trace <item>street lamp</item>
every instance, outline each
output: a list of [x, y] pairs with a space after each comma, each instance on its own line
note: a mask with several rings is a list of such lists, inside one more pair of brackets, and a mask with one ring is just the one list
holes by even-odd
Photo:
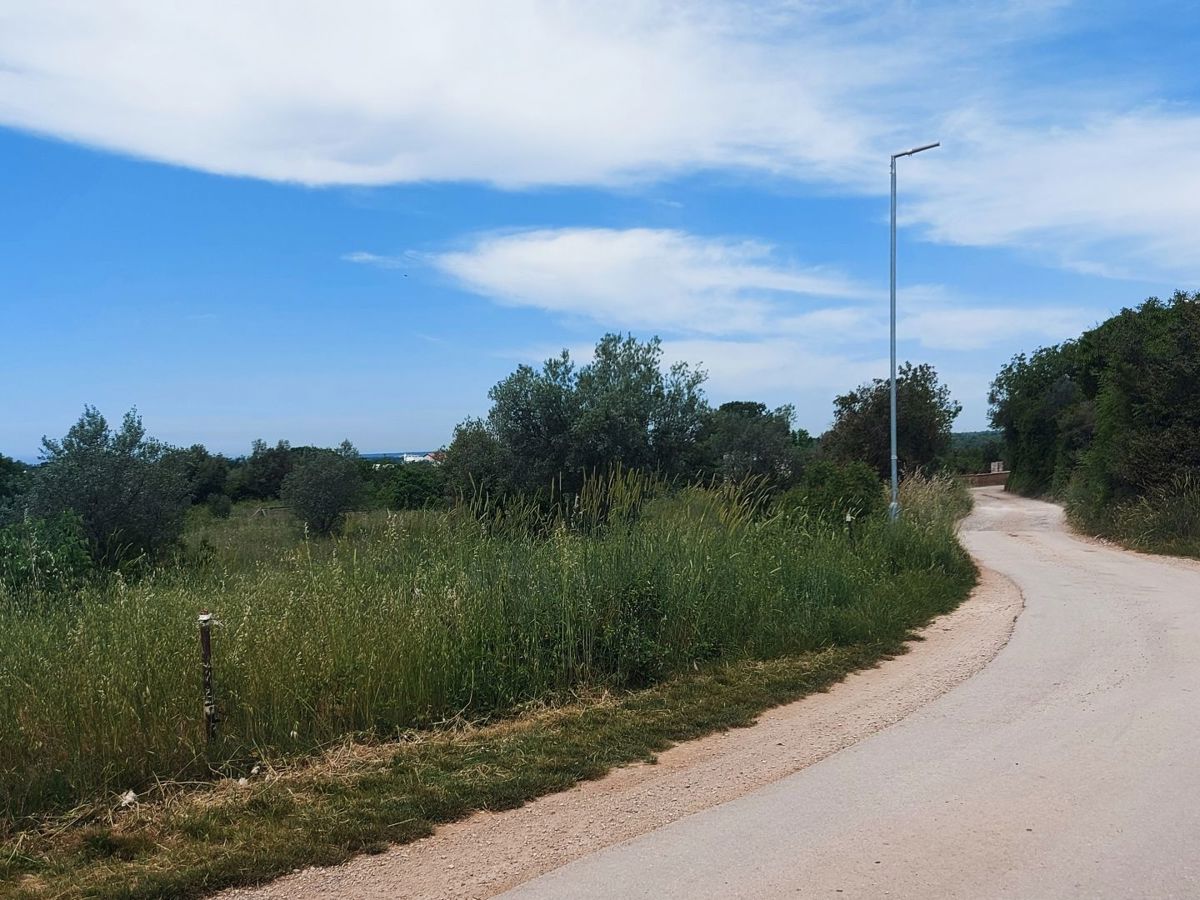
[[894, 154], [890, 158], [891, 192], [890, 253], [890, 445], [891, 501], [889, 508], [889, 519], [894, 522], [899, 516], [899, 495], [897, 441], [896, 329], [896, 196], [896, 160], [901, 157], [909, 156], [941, 146], [939, 141]]

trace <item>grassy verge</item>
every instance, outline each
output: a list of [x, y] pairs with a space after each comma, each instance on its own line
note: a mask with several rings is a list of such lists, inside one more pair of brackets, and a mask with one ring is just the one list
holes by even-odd
[[1130, 549], [1156, 554], [1200, 558], [1200, 481], [1190, 474], [1183, 474], [1166, 485], [1157, 487], [1140, 497], [1120, 504], [1108, 505], [1081, 502], [1068, 492], [1066, 506], [1071, 524], [1079, 531], [1113, 540]]
[[[464, 817], [475, 810], [504, 810], [634, 761], [649, 760], [671, 744], [724, 729], [749, 725], [760, 711], [826, 688], [850, 673], [902, 649], [900, 641], [817, 651], [793, 658], [717, 665], [645, 690], [534, 714], [484, 728], [416, 735], [403, 744], [360, 746], [274, 778], [254, 779], [243, 785], [232, 779], [179, 792], [167, 789], [168, 800], [93, 818], [88, 826], [23, 833], [0, 847], [0, 892], [16, 897], [195, 898], [223, 887], [256, 883], [306, 865], [338, 863], [360, 852], [371, 852], [428, 835], [435, 825]], [[943, 605], [951, 606], [967, 588], [964, 583]]]
[[[0, 890], [35, 896], [186, 896], [416, 837], [471, 810], [505, 808], [712, 730], [746, 724], [761, 710], [820, 688], [900, 647], [913, 628], [956, 606], [974, 582], [974, 568], [953, 534], [967, 494], [949, 480], [906, 483], [902, 522], [771, 509], [751, 494], [723, 488], [666, 492], [633, 477], [598, 487], [566, 513], [510, 510], [367, 516], [336, 541], [310, 541], [263, 517], [202, 524], [188, 556], [131, 584], [113, 578], [64, 596], [8, 597], [0, 613]], [[223, 623], [214, 635], [220, 740], [204, 741], [195, 614], [206, 607]], [[360, 764], [332, 774], [323, 748], [351, 745]], [[463, 733], [444, 722], [508, 722]]]

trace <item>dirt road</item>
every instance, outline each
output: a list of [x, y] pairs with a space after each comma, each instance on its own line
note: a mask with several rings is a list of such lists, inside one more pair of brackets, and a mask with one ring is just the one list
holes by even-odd
[[1020, 898], [1200, 898], [1200, 567], [1192, 563], [1141, 556], [1074, 537], [1065, 530], [1059, 508], [1009, 496], [994, 488], [977, 491], [977, 510], [965, 525], [965, 542], [980, 562], [1016, 581], [1027, 605], [1007, 646], [978, 674], [896, 724], [796, 774], [735, 800], [575, 862], [503, 895], [514, 900], [542, 898], [761, 898], [765, 897]]

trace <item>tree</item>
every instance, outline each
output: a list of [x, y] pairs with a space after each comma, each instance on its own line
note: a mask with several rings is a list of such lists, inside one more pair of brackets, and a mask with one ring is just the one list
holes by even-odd
[[140, 418], [133, 409], [125, 415], [120, 428], [114, 432], [97, 409], [87, 405], [82, 416], [61, 441], [43, 438], [43, 464], [37, 468], [29, 500], [32, 516], [49, 519], [69, 510], [78, 515], [92, 556], [100, 565], [115, 566], [143, 554], [153, 555], [177, 543], [190, 499], [188, 482], [182, 469], [168, 460], [169, 447], [147, 436]]
[[643, 344], [631, 335], [624, 337], [609, 333], [596, 344], [593, 361], [580, 369], [575, 384], [576, 419], [571, 423], [571, 453], [567, 459], [571, 472], [595, 471], [618, 464], [631, 469], [655, 470], [669, 477], [690, 474], [695, 464], [695, 450], [708, 408], [701, 389], [707, 374], [678, 361], [663, 372], [661, 340], [655, 337]]
[[992, 384], [989, 394], [990, 416], [993, 426], [1003, 433], [1010, 470], [1007, 488], [1021, 493], [1040, 494], [1063, 488], [1076, 463], [1078, 454], [1090, 441], [1094, 408], [1085, 397], [1079, 377], [1078, 348], [1073, 342], [1040, 349], [1031, 355], [1019, 354], [1003, 367]]
[[738, 480], [751, 476], [759, 477], [779, 487], [786, 487], [799, 476], [810, 449], [811, 440], [805, 431], [792, 432], [794, 409], [789, 405], [770, 410], [762, 402], [736, 401], [723, 404], [707, 416], [701, 441], [701, 450], [705, 473], [727, 479]]
[[233, 499], [253, 499], [264, 500], [278, 498], [285, 478], [292, 468], [294, 457], [289, 442], [281, 440], [272, 448], [263, 439], [256, 439], [252, 445], [252, 453], [231, 470], [227, 489]]
[[477, 418], [469, 418], [456, 426], [452, 440], [445, 449], [442, 467], [448, 492], [453, 496], [471, 497], [477, 495], [501, 495], [511, 487], [514, 462], [512, 456], [486, 422]]
[[993, 425], [1002, 428], [1011, 461], [1010, 489], [1031, 493], [1053, 493], [1065, 496], [1074, 516], [1103, 528], [1117, 507], [1153, 493], [1170, 498], [1175, 484], [1200, 477], [1200, 396], [1194, 387], [1200, 382], [1200, 293], [1178, 292], [1166, 302], [1152, 296], [1137, 307], [1124, 310], [1072, 341], [1014, 357], [996, 376], [989, 396]]
[[222, 455], [210, 453], [202, 444], [195, 444], [188, 448], [173, 449], [168, 455], [175, 464], [180, 466], [188, 481], [190, 494], [194, 503], [205, 502], [211, 496], [225, 494], [229, 471], [229, 460]]
[[445, 501], [446, 478], [441, 466], [428, 462], [412, 462], [397, 466], [392, 470], [387, 500], [388, 506], [394, 509], [423, 509]]
[[[907, 471], [936, 466], [949, 450], [952, 423], [961, 411], [961, 405], [953, 400], [948, 387], [940, 383], [936, 372], [930, 364], [914, 365], [906, 361], [899, 369], [897, 378], [898, 434], [898, 457], [900, 470]], [[890, 476], [890, 388], [888, 379], [877, 379], [835, 399], [835, 424], [822, 440], [823, 450], [834, 460], [845, 462], [857, 460], [868, 463], [883, 477]]]
[[306, 526], [317, 534], [326, 535], [338, 530], [342, 523], [346, 512], [352, 509], [362, 489], [357, 450], [346, 440], [337, 450], [311, 450], [299, 457], [283, 480], [280, 496]]
[[577, 368], [567, 351], [547, 361], [540, 370], [524, 365], [489, 391], [492, 407], [486, 420], [467, 420], [458, 427], [446, 456], [449, 483], [460, 490], [473, 483], [498, 492], [539, 490], [559, 480], [567, 491], [577, 489], [585, 473], [615, 466], [657, 471], [669, 477], [691, 474], [707, 408], [701, 388], [706, 375], [678, 362], [663, 372], [661, 342], [656, 338], [644, 343], [631, 336], [607, 334], [598, 342], [592, 362]]
[[21, 520], [22, 514], [21, 505], [31, 483], [31, 467], [19, 461], [0, 454], [0, 526]]

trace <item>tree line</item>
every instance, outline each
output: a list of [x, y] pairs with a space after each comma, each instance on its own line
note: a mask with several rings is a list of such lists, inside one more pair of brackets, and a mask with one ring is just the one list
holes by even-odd
[[991, 423], [1002, 432], [1011, 464], [1010, 489], [1032, 495], [1048, 495], [1064, 500], [1074, 520], [1092, 529], [1135, 539], [1131, 527], [1200, 536], [1200, 503], [1195, 486], [1200, 479], [1200, 313], [1200, 293], [1180, 292], [1165, 301], [1153, 296], [1134, 308], [1127, 308], [1073, 340], [1014, 357], [996, 376], [989, 395]]
[[[62, 439], [43, 439], [41, 464], [30, 468], [0, 456], [0, 556], [12, 568], [43, 548], [59, 547], [56, 558], [112, 567], [157, 556], [178, 545], [188, 510], [198, 506], [215, 516], [227, 516], [235, 503], [282, 501], [313, 533], [335, 532], [349, 509], [378, 507], [413, 509], [478, 497], [532, 497], [553, 490], [560, 498], [578, 490], [587, 476], [617, 467], [653, 473], [673, 483], [756, 480], [766, 491], [803, 498], [855, 497], [855, 508], [868, 513], [882, 497], [878, 482], [888, 474], [888, 381], [879, 378], [835, 399], [833, 427], [819, 439], [795, 425], [794, 408], [741, 400], [711, 407], [704, 393], [706, 373], [683, 362], [664, 368], [661, 342], [608, 333], [597, 343], [592, 359], [580, 366], [564, 351], [538, 368], [522, 365], [491, 389], [489, 414], [460, 422], [437, 464], [363, 460], [348, 441], [337, 448], [298, 447], [256, 440], [245, 457], [230, 458], [199, 445], [175, 448], [148, 436], [135, 410], [114, 427], [90, 406]], [[955, 459], [950, 428], [960, 409], [931, 366], [904, 364], [899, 373], [901, 467], [907, 471], [945, 467]]]

